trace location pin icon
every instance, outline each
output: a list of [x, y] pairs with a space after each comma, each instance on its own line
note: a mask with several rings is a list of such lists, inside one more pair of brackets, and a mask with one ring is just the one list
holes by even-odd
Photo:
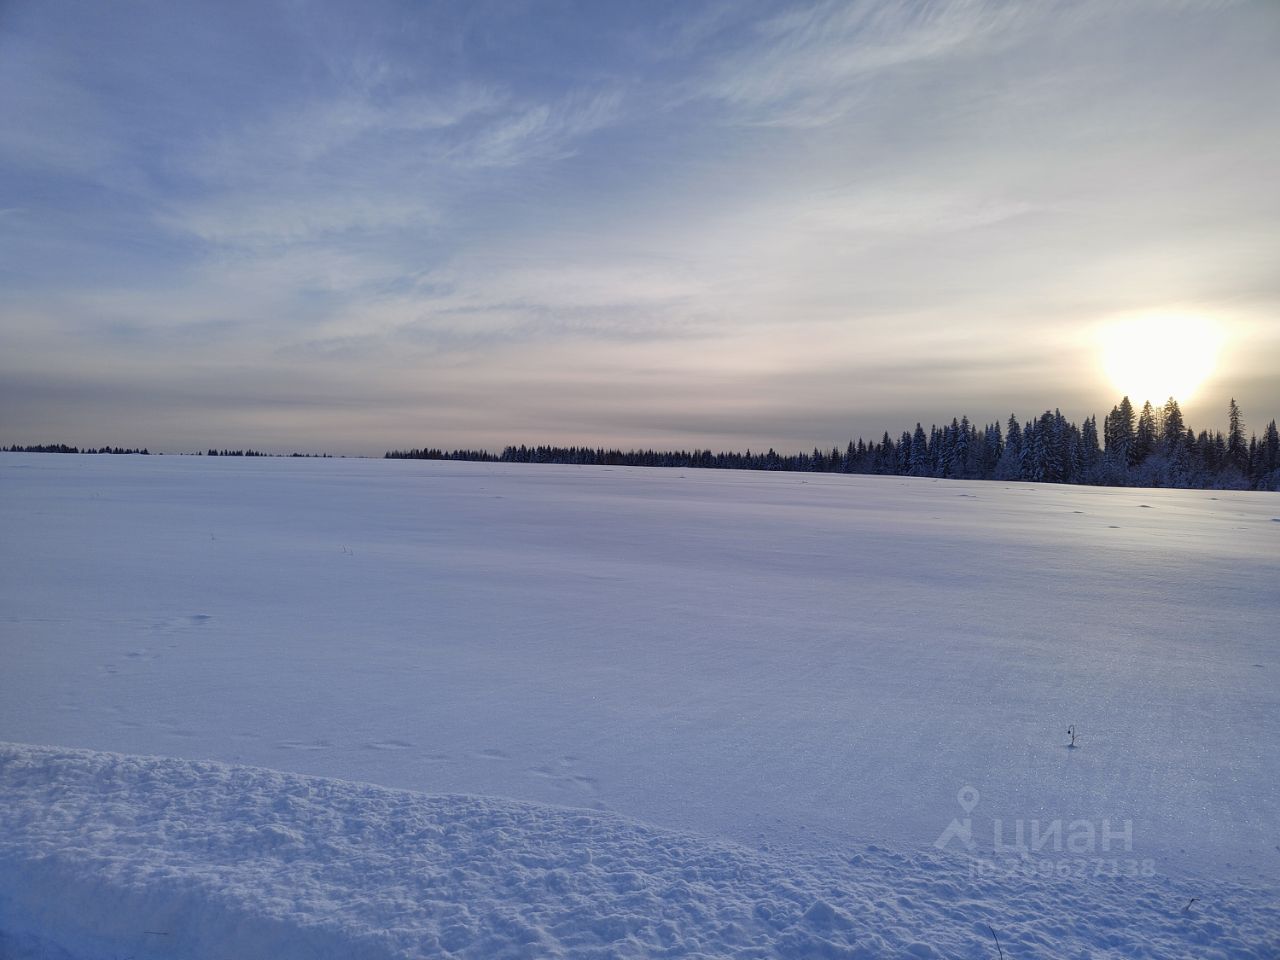
[[970, 814], [976, 806], [979, 800], [979, 794], [977, 790], [971, 786], [966, 785], [960, 789], [957, 798], [960, 805], [966, 814]]

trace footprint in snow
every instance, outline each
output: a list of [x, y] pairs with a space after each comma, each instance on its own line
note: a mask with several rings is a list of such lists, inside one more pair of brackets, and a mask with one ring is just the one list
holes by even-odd
[[571, 785], [581, 791], [594, 796], [599, 794], [600, 790], [597, 778], [578, 775], [568, 778], [568, 781]]
[[190, 627], [206, 625], [214, 618], [210, 615], [202, 614], [189, 615], [170, 617], [154, 618], [142, 621], [143, 625], [152, 631], [164, 634], [170, 634]]
[[576, 794], [597, 797], [600, 792], [599, 782], [596, 778], [584, 775], [577, 771], [577, 758], [572, 756], [560, 757], [554, 764], [545, 764], [527, 768], [527, 772], [532, 775], [549, 781], [558, 788], [570, 791]]
[[530, 768], [529, 772], [536, 776], [550, 780], [560, 785], [569, 786], [589, 792], [598, 792], [598, 782], [596, 778], [576, 774], [564, 775], [544, 767]]

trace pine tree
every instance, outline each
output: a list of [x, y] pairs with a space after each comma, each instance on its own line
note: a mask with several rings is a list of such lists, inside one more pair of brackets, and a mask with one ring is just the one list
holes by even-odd
[[1155, 413], [1151, 404], [1148, 400], [1144, 405], [1138, 419], [1130, 459], [1130, 465], [1140, 464], [1154, 452], [1157, 438], [1157, 427]]
[[1008, 421], [1006, 436], [1001, 455], [998, 460], [994, 474], [995, 478], [1005, 480], [1018, 479], [1021, 475], [1021, 466], [1024, 438], [1022, 428], [1015, 415], [1011, 414]]
[[1164, 405], [1162, 415], [1162, 443], [1166, 451], [1171, 452], [1179, 446], [1186, 428], [1183, 417], [1177, 400], [1171, 396]]
[[1050, 455], [1049, 450], [1050, 437], [1046, 436], [1049, 431], [1047, 418], [1052, 418], [1047, 411], [1040, 420], [1029, 422], [1023, 430], [1023, 437], [1020, 479], [1038, 482], [1051, 479], [1049, 472]]
[[1247, 448], [1244, 435], [1244, 426], [1240, 409], [1235, 399], [1231, 398], [1229, 406], [1229, 429], [1227, 437], [1227, 458], [1229, 462], [1243, 472], [1247, 469], [1248, 461]]
[[1276, 421], [1272, 420], [1267, 426], [1260, 444], [1261, 452], [1260, 456], [1261, 462], [1260, 475], [1256, 484], [1259, 489], [1270, 490], [1280, 490], [1280, 430], [1278, 430]]
[[1079, 476], [1082, 481], [1089, 482], [1092, 478], [1101, 457], [1101, 453], [1097, 429], [1096, 416], [1091, 416], [1085, 420], [1081, 430], [1081, 441], [1079, 447], [1078, 463], [1080, 468]]
[[1105, 444], [1105, 451], [1118, 467], [1124, 469], [1132, 464], [1135, 416], [1130, 399], [1126, 395], [1117, 407], [1113, 407], [1104, 424]]
[[918, 422], [914, 434], [908, 438], [909, 450], [908, 472], [913, 476], [926, 476], [930, 474], [929, 461], [928, 442], [921, 423]]

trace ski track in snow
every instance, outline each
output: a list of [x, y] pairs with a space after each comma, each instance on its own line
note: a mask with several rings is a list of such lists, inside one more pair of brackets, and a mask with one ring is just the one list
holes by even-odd
[[10, 958], [217, 960], [254, 957], [368, 960], [432, 956], [466, 958], [748, 957], [752, 958], [994, 957], [991, 927], [1009, 958], [1274, 958], [1280, 951], [1280, 907], [1260, 891], [1227, 882], [1149, 879], [974, 876], [963, 859], [866, 847], [843, 857], [773, 856], [734, 844], [665, 831], [613, 815], [481, 797], [433, 796], [247, 767], [0, 743], [0, 955]]

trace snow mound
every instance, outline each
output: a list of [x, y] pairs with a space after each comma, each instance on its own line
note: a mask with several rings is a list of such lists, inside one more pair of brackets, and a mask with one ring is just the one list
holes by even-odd
[[227, 765], [0, 743], [0, 957], [100, 958], [388, 958], [434, 956], [467, 958], [744, 957], [992, 957], [992, 927], [1009, 957], [1273, 957], [1280, 952], [1280, 910], [1265, 892], [1229, 883], [1166, 878], [1037, 878], [975, 875], [960, 858], [866, 847], [824, 857], [771, 854], [708, 839], [668, 832], [612, 815], [481, 797], [422, 795], [362, 784]]

